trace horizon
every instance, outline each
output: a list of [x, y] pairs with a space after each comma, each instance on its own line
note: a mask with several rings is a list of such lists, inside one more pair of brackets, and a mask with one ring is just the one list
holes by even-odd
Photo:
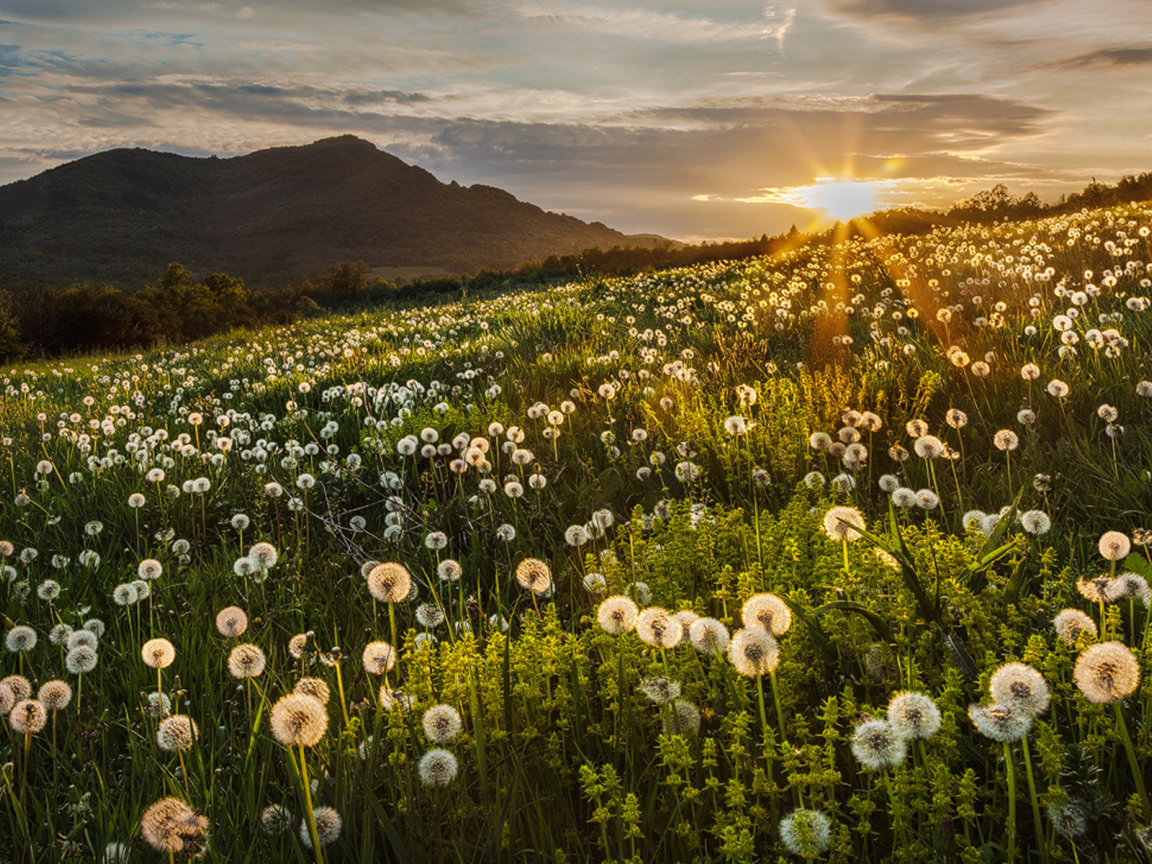
[[382, 5], [340, 0], [320, 12], [290, 0], [259, 4], [114, 1], [95, 8], [78, 0], [0, 0], [0, 184], [25, 179], [76, 158], [124, 146], [223, 158], [350, 133], [446, 182], [497, 186], [534, 205], [633, 234], [657, 234], [687, 242], [746, 238], [819, 228], [873, 210], [909, 206], [939, 209], [1003, 182], [1015, 196], [1032, 190], [1047, 203], [1096, 179], [1104, 183], [1149, 169], [1143, 157], [1149, 133], [1138, 76], [1152, 64], [1152, 46], [1128, 35], [1152, 26], [1152, 9], [1134, 0], [1115, 0], [1106, 16], [1083, 0], [964, 0], [821, 0], [808, 4], [636, 2], [625, 8], [584, 4], [390, 0]]

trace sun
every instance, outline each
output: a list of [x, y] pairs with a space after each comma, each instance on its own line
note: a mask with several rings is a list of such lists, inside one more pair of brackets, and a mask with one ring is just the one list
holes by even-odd
[[842, 178], [820, 177], [814, 185], [795, 187], [792, 191], [798, 204], [808, 209], [821, 212], [838, 221], [846, 221], [871, 212], [876, 209], [877, 182]]

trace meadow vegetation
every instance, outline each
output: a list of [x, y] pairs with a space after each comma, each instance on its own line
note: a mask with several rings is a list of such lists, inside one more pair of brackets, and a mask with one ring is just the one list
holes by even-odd
[[327, 317], [143, 353], [15, 365], [0, 374], [0, 555], [4, 650], [0, 652], [0, 860], [398, 862], [1143, 861], [1152, 842], [1150, 595], [1152, 208], [1129, 204], [1021, 222], [941, 228], [919, 236], [853, 236], [777, 254], [436, 305]]

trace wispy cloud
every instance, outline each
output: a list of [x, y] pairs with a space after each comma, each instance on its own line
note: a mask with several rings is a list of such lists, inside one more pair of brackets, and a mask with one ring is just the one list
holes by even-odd
[[759, 19], [747, 21], [719, 21], [708, 17], [678, 14], [641, 8], [625, 8], [584, 5], [532, 3], [521, 6], [517, 11], [526, 21], [562, 27], [587, 33], [598, 33], [623, 39], [662, 42], [670, 44], [710, 44], [739, 41], [773, 39], [780, 43], [795, 19], [796, 9], [777, 10], [769, 6]]
[[76, 155], [124, 145], [224, 156], [345, 133], [359, 134], [446, 179], [503, 186], [522, 199], [629, 230], [689, 237], [773, 234], [797, 218], [791, 190], [814, 187], [822, 175], [875, 184], [876, 200], [941, 204], [997, 181], [1054, 194], [1076, 188], [1086, 178], [1146, 170], [1147, 96], [1136, 73], [1152, 62], [1152, 49], [1130, 34], [1152, 32], [1152, 5], [1145, 0], [1115, 0], [1117, 14], [1104, 15], [1086, 0], [827, 0], [732, 3], [672, 0], [286, 0], [0, 0], [0, 183], [25, 176]]
[[1121, 47], [1100, 49], [1048, 64], [1053, 67], [1068, 70], [1122, 68], [1152, 64], [1152, 46], [1143, 46], [1139, 47]]

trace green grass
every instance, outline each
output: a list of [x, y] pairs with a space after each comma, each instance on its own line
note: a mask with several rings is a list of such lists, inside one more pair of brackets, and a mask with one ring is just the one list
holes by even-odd
[[[204, 812], [212, 828], [205, 860], [748, 862], [790, 857], [778, 823], [801, 804], [830, 819], [828, 861], [1003, 861], [1013, 841], [1018, 861], [1147, 860], [1136, 833], [1152, 822], [1137, 779], [1152, 756], [1146, 605], [1090, 603], [1076, 584], [1113, 571], [1096, 546], [1105, 530], [1140, 538], [1152, 501], [1147, 355], [1152, 327], [1138, 299], [1150, 293], [1146, 210], [1128, 206], [1047, 220], [842, 243], [836, 247], [423, 308], [327, 319], [146, 354], [80, 358], [14, 368], [1, 374], [0, 536], [14, 545], [0, 587], [4, 629], [27, 624], [40, 638], [32, 651], [0, 653], [0, 675], [71, 682], [73, 703], [30, 741], [0, 733], [0, 860], [103, 860], [106, 843], [127, 843], [129, 860], [164, 860], [141, 836], [141, 816], [169, 794]], [[773, 678], [759, 683], [685, 643], [665, 649], [599, 627], [596, 609], [608, 594], [717, 619], [734, 634], [744, 600], [766, 591], [784, 598], [793, 615]], [[306, 674], [329, 684], [327, 733], [304, 754], [312, 805], [336, 808], [344, 825], [320, 857], [299, 841], [306, 806], [298, 766], [270, 730], [271, 706]], [[852, 754], [854, 728], [909, 688], [931, 694], [942, 715], [941, 729], [888, 772], [865, 770]], [[1051, 707], [1031, 722], [1027, 751], [982, 737], [966, 715], [971, 704], [990, 704], [989, 676], [1013, 659], [1035, 667], [1051, 690]], [[1118, 707], [1088, 702], [1072, 679], [1077, 656], [1093, 640], [1131, 646], [1144, 680]], [[158, 682], [139, 650], [153, 636], [171, 640], [177, 657], [161, 674], [163, 690], [199, 726], [200, 738], [181, 760], [156, 746], [158, 719], [144, 710]], [[70, 676], [51, 629], [104, 621], [96, 669]], [[838, 439], [846, 410], [875, 412], [880, 427], [847, 430], [869, 453], [853, 470], [808, 440], [817, 431]], [[417, 596], [391, 607], [373, 600], [361, 566], [396, 561], [412, 572]], [[666, 677], [701, 716], [699, 731], [668, 735], [670, 711], [638, 689]], [[828, 539], [822, 521], [833, 503], [859, 508], [869, 536], [846, 544]], [[1052, 629], [1053, 616], [1070, 606], [1091, 615], [1103, 635], [1069, 646]], [[111, 596], [150, 557], [164, 565], [148, 599], [121, 607]], [[261, 647], [268, 665], [250, 686], [228, 674], [228, 654], [240, 640]], [[443, 703], [464, 720], [460, 736], [438, 746], [422, 731], [423, 710]], [[418, 763], [434, 745], [452, 751], [459, 770], [445, 787], [423, 785]], [[1086, 283], [1102, 286], [1073, 325], [1075, 355], [1051, 325]], [[386, 681], [362, 667], [365, 644], [394, 638], [401, 656]], [[921, 419], [957, 456], [929, 461], [915, 455], [908, 422]], [[533, 598], [514, 577], [526, 557], [549, 563], [553, 589]], [[263, 582], [233, 570], [257, 540], [279, 552]], [[236, 640], [216, 633], [215, 614], [233, 604], [248, 612], [249, 630]], [[1055, 831], [1047, 808], [1082, 807], [1087, 827], [1071, 839]], [[292, 812], [292, 832], [269, 837], [260, 814], [274, 803]], [[880, 485], [939, 494], [935, 508], [904, 507]], [[1043, 510], [1052, 529], [1036, 537], [1015, 516]], [[415, 700], [413, 709], [381, 708], [381, 685]], [[1114, 568], [1152, 576], [1143, 546]], [[1113, 328], [1127, 343], [1093, 349], [1089, 330]], [[459, 583], [439, 580], [437, 564], [450, 557], [462, 566]], [[447, 620], [427, 629], [416, 617], [420, 604], [432, 604]], [[289, 654], [289, 638], [311, 632], [303, 658]], [[448, 453], [421, 456], [422, 430]], [[1016, 433], [1017, 450], [996, 449], [1000, 429]], [[570, 526], [585, 526], [585, 545], [567, 544]], [[1048, 395], [1053, 378], [1070, 385], [1066, 399]], [[40, 599], [45, 579], [60, 584], [59, 597]], [[960, 429], [945, 423], [950, 408], [968, 415]], [[751, 428], [735, 436], [725, 426], [736, 415]], [[511, 426], [525, 437], [504, 452]]]

